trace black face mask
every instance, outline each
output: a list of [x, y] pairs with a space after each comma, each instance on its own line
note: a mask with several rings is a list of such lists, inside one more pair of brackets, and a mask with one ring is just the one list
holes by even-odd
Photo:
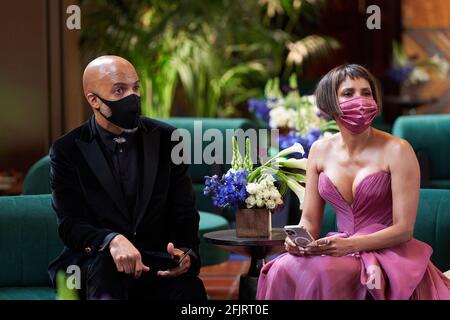
[[131, 130], [137, 128], [140, 114], [141, 112], [141, 98], [135, 94], [131, 94], [121, 99], [116, 101], [112, 101], [106, 100], [97, 95], [96, 96], [106, 105], [111, 109], [112, 114], [110, 117], [106, 117], [99, 109], [99, 113], [108, 120], [108, 121], [121, 128]]

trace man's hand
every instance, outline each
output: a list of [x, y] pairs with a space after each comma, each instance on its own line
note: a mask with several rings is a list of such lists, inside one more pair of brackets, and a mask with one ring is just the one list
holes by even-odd
[[[158, 270], [157, 275], [163, 277], [175, 277], [180, 275], [188, 271], [191, 265], [191, 260], [189, 254], [187, 254], [181, 262], [181, 263], [178, 267], [168, 270], [163, 271], [159, 271]], [[174, 247], [173, 243], [168, 243], [167, 248], [167, 252], [173, 256], [177, 256], [181, 258], [182, 254], [183, 256], [183, 251]]]
[[139, 278], [142, 272], [148, 272], [150, 268], [144, 265], [142, 261], [141, 254], [127, 238], [122, 235], [118, 235], [113, 238], [109, 245], [110, 252], [113, 259], [119, 272], [124, 272], [127, 274], [134, 274], [135, 279]]

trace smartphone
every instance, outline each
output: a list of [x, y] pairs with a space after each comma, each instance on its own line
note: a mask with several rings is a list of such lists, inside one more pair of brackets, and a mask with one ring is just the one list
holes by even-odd
[[142, 251], [142, 259], [144, 264], [148, 266], [151, 270], [156, 272], [159, 271], [163, 271], [175, 268], [179, 266], [180, 262], [180, 256], [171, 256], [168, 252], [150, 251]]
[[307, 229], [301, 226], [297, 225], [286, 225], [285, 227], [284, 225], [284, 230], [287, 235], [297, 246], [304, 247], [314, 240], [314, 239], [308, 231]]
[[185, 257], [189, 255], [192, 250], [193, 249], [189, 249], [186, 251], [180, 256], [178, 262], [179, 260], [179, 264], [180, 266], [182, 262], [185, 258]]
[[155, 271], [163, 271], [171, 269], [178, 267], [185, 258], [193, 249], [189, 249], [180, 256], [172, 256], [168, 252], [150, 251], [143, 251], [142, 253], [143, 263], [148, 266]]

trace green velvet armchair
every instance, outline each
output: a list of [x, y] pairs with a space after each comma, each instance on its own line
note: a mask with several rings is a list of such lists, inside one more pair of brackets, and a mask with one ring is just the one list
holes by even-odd
[[28, 171], [25, 177], [23, 187], [23, 195], [31, 195], [46, 194], [50, 193], [50, 170], [49, 163], [50, 159], [48, 155], [47, 155], [36, 162]]
[[420, 164], [421, 172], [421, 187], [428, 188], [450, 189], [450, 144], [449, 140], [450, 136], [450, 115], [438, 114], [434, 115], [424, 115], [402, 116], [395, 121], [393, 129], [393, 134], [406, 140], [411, 144], [417, 155]]

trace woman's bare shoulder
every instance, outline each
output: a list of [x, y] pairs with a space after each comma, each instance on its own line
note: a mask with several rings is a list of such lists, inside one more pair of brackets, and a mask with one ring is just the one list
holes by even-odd
[[335, 133], [337, 134], [326, 135], [320, 139], [315, 141], [312, 145], [309, 153], [308, 160], [315, 161], [317, 168], [321, 168], [323, 162], [328, 156], [331, 151], [333, 145], [336, 144], [340, 136], [340, 133]]
[[386, 152], [388, 152], [392, 155], [398, 155], [402, 153], [409, 152], [413, 150], [412, 147], [409, 142], [399, 137], [393, 136], [392, 134], [376, 129], [375, 128], [376, 131], [377, 139], [382, 145]]
[[417, 159], [414, 150], [409, 142], [404, 139], [394, 136], [389, 133], [378, 130], [377, 131], [378, 138], [383, 150], [383, 153], [388, 161], [388, 165], [391, 169], [399, 166], [399, 165], [408, 167], [409, 166], [413, 167], [416, 166]]
[[322, 138], [315, 141], [312, 145], [311, 150], [313, 150], [318, 153], [325, 152], [327, 152], [330, 148], [332, 146], [337, 142], [340, 136], [340, 135], [339, 131], [338, 133], [326, 135], [322, 137]]

